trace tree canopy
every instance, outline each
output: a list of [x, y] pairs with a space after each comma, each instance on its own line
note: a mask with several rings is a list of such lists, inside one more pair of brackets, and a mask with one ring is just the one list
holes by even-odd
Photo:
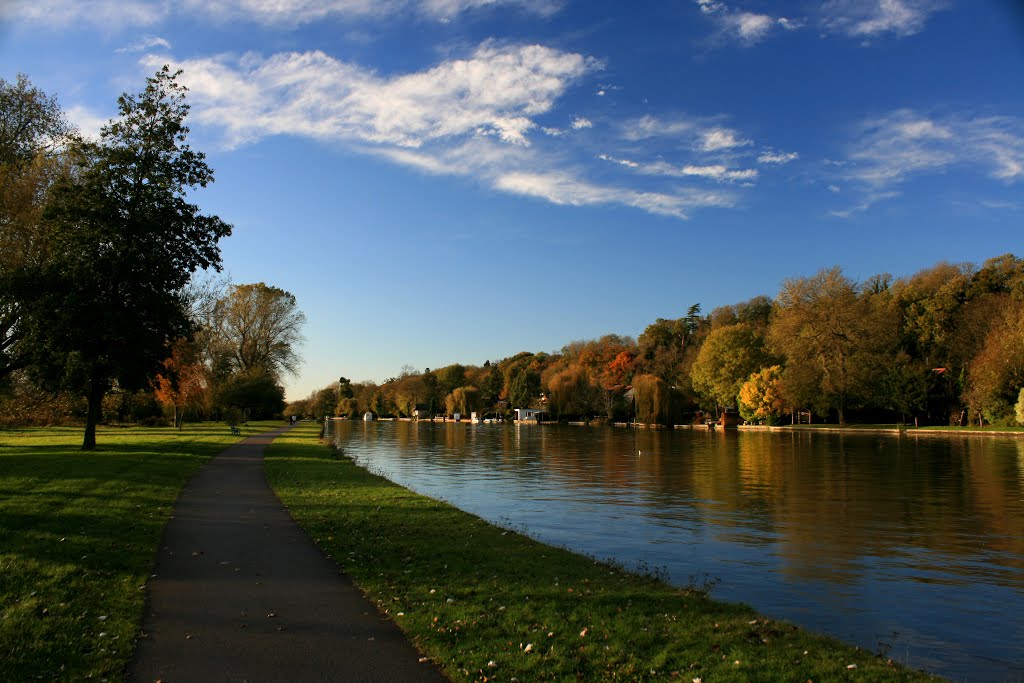
[[302, 330], [306, 317], [298, 308], [295, 296], [283, 289], [261, 283], [229, 286], [228, 293], [217, 301], [212, 314], [213, 343], [221, 368], [229, 372], [264, 372], [279, 381], [284, 375], [297, 373], [300, 363], [297, 346], [303, 341]]
[[119, 116], [103, 127], [99, 141], [76, 142], [70, 149], [75, 171], [56, 181], [45, 213], [53, 228], [51, 259], [40, 272], [31, 328], [38, 377], [50, 386], [64, 385], [87, 397], [88, 411], [83, 448], [95, 448], [95, 425], [99, 421], [102, 397], [113, 381], [123, 387], [144, 387], [175, 339], [189, 335], [192, 327], [183, 291], [196, 269], [220, 268], [219, 240], [230, 234], [232, 227], [217, 217], [204, 215], [186, 199], [189, 191], [212, 183], [213, 173], [202, 154], [191, 149], [187, 143], [185, 88], [176, 81], [178, 74], [165, 67], [149, 78], [140, 94], [123, 94], [118, 100]]

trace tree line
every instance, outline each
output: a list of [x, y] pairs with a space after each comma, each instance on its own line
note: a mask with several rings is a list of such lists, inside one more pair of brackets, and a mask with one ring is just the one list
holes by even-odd
[[689, 307], [681, 318], [655, 320], [635, 339], [617, 335], [571, 342], [555, 354], [526, 352], [481, 366], [457, 364], [421, 372], [409, 367], [381, 384], [341, 379], [288, 406], [291, 412], [312, 417], [374, 415], [408, 417], [418, 408], [429, 415], [478, 412], [488, 416], [509, 416], [514, 408], [531, 407], [545, 410], [552, 420], [628, 420], [667, 425], [685, 423], [734, 408], [750, 423], [776, 424], [804, 419], [835, 422], [916, 422], [920, 424], [1024, 425], [1024, 261], [1010, 253], [988, 259], [983, 265], [940, 263], [909, 276], [876, 275], [858, 283], [836, 268], [823, 269], [811, 276], [785, 279], [774, 298], [762, 295], [703, 314], [699, 303]]
[[203, 154], [188, 146], [186, 88], [177, 81], [177, 74], [165, 66], [147, 80], [143, 90], [118, 97], [118, 115], [103, 127], [98, 139], [83, 139], [69, 123], [56, 100], [20, 74], [13, 83], [0, 79], [0, 410], [8, 421], [48, 420], [78, 413], [85, 421], [83, 448], [94, 448], [96, 427], [105, 415], [158, 413], [166, 405], [178, 425], [187, 412], [208, 417], [212, 413], [279, 413], [283, 407], [282, 375], [295, 370], [302, 317], [291, 294], [263, 283], [236, 285], [203, 275], [221, 271], [220, 240], [231, 234], [232, 226], [190, 202], [191, 194], [215, 180]]

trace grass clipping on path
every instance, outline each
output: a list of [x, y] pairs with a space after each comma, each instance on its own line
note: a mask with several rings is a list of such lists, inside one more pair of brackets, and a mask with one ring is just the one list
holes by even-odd
[[637, 576], [589, 558], [547, 546], [516, 533], [496, 527], [451, 506], [411, 492], [362, 469], [319, 442], [314, 426], [305, 426], [277, 439], [267, 451], [266, 469], [269, 482], [295, 518], [377, 605], [403, 629], [413, 643], [455, 681], [618, 680], [752, 681], [931, 680], [928, 676], [904, 669], [866, 652], [761, 616], [744, 606], [715, 602], [698, 590], [676, 588], [651, 578]]
[[[166, 428], [100, 428], [97, 451], [81, 452], [81, 428], [0, 429], [0, 681], [109, 679], [119, 680], [131, 656], [140, 625], [145, 597], [144, 585], [154, 565], [158, 545], [173, 504], [185, 482], [202, 463], [242, 437], [232, 436], [226, 424], [186, 425], [182, 431]], [[265, 425], [242, 429], [243, 435], [266, 429]]]

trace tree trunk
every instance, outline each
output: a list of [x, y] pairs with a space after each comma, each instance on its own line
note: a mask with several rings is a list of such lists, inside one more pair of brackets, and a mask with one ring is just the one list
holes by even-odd
[[84, 437], [83, 441], [82, 450], [94, 450], [96, 446], [96, 428], [102, 413], [102, 401], [106, 391], [106, 383], [102, 380], [93, 377], [90, 382], [87, 398], [87, 417]]

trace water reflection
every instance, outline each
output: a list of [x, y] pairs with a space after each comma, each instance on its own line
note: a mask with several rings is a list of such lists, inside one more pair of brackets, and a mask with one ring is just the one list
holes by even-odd
[[641, 431], [541, 426], [338, 422], [334, 431], [349, 454], [407, 487], [450, 502], [493, 521], [515, 525], [546, 541], [626, 563], [665, 569], [677, 584], [708, 574], [721, 579], [715, 596], [746, 602], [767, 613], [825, 631], [907, 663], [962, 680], [1024, 680], [1024, 556], [1024, 440], [900, 438], [859, 435]]

